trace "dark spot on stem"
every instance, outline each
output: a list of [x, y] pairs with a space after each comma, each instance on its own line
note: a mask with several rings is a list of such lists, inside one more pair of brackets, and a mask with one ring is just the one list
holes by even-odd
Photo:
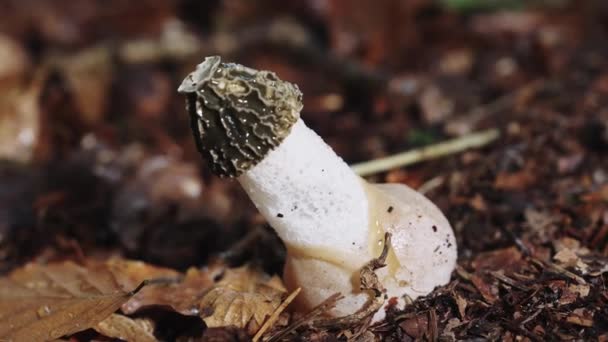
[[277, 216], [278, 218], [282, 218], [285, 216], [281, 213], [278, 213]]
[[388, 213], [391, 213], [393, 210], [394, 209], [393, 206], [389, 206], [387, 210]]
[[432, 226], [433, 232], [437, 232], [437, 227], [434, 225]]

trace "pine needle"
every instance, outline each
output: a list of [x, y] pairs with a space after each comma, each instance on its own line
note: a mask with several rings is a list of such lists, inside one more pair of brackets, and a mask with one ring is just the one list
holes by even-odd
[[285, 309], [295, 298], [300, 292], [301, 288], [299, 287], [291, 293], [275, 311], [266, 321], [261, 327], [255, 335], [251, 341], [255, 342], [259, 341], [262, 336], [267, 330], [271, 328], [274, 323], [278, 320], [279, 316]]

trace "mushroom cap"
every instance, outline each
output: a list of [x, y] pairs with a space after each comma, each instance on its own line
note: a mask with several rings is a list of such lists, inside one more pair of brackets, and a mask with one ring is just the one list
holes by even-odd
[[209, 163], [213, 172], [222, 177], [236, 177], [259, 163], [269, 152], [275, 148], [289, 135], [291, 128], [299, 118], [299, 113], [302, 108], [302, 94], [296, 85], [280, 80], [274, 72], [257, 70], [233, 63], [222, 63], [219, 56], [207, 57], [195, 70], [187, 76], [177, 90], [187, 95], [187, 109], [191, 116], [191, 125], [199, 151]]

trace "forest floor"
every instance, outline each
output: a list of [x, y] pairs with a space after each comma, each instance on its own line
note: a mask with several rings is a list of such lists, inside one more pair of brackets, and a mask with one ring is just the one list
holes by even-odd
[[[608, 340], [608, 6], [602, 1], [580, 1], [511, 10], [450, 10], [430, 0], [373, 2], [359, 1], [188, 1], [124, 1], [44, 1], [32, 8], [29, 1], [8, 1], [0, 25], [0, 218], [0, 337], [13, 335], [52, 339], [68, 335], [71, 341], [124, 339], [138, 341], [173, 340], [189, 341], [260, 340], [364, 341], [457, 340]], [[451, 282], [400, 310], [389, 306], [386, 321], [372, 325], [365, 319], [348, 326], [322, 326], [313, 324], [325, 307], [311, 313], [293, 313], [279, 305], [289, 297], [280, 280], [285, 249], [235, 181], [214, 177], [196, 151], [182, 97], [175, 92], [181, 81], [204, 56], [210, 55], [275, 72], [282, 78], [298, 84], [304, 95], [303, 119], [349, 163], [362, 162], [491, 128], [500, 130], [500, 138], [484, 147], [368, 176], [371, 182], [400, 182], [420, 190], [443, 210], [455, 230], [460, 255]], [[131, 292], [143, 279], [154, 279], [136, 294]], [[102, 302], [108, 309], [89, 313]], [[56, 299], [46, 304], [41, 298], [51, 295]], [[71, 298], [68, 304], [55, 298]]]

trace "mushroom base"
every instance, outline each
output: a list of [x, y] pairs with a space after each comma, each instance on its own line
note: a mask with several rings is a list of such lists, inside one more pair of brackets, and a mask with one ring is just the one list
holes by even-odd
[[[391, 249], [386, 267], [376, 271], [380, 281], [384, 286], [388, 298], [397, 297], [399, 305], [405, 304], [405, 297], [413, 299], [431, 292], [435, 287], [448, 283], [456, 262], [456, 245], [452, 230], [447, 220], [436, 206], [422, 195], [404, 185], [398, 184], [366, 184], [369, 203], [374, 203], [370, 209], [369, 238], [369, 254], [364, 257], [368, 261], [378, 256], [382, 248], [382, 238], [386, 230], [392, 234]], [[312, 250], [292, 249], [288, 246], [288, 253], [284, 271], [284, 280], [289, 289], [301, 287], [302, 291], [293, 304], [294, 309], [305, 312], [322, 302], [330, 296], [338, 292], [345, 297], [329, 313], [333, 318], [352, 314], [363, 307], [370, 295], [359, 290], [359, 269], [366, 263], [345, 266], [332, 262], [330, 250], [318, 251]], [[374, 317], [375, 322], [386, 316], [383, 308]]]

